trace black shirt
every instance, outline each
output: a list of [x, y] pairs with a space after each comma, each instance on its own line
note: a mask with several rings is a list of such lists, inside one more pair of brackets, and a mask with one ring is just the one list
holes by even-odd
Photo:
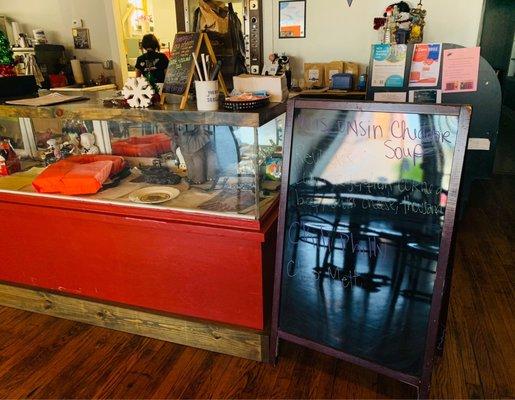
[[168, 64], [168, 58], [162, 53], [150, 50], [137, 58], [135, 68], [140, 71], [144, 77], [149, 73], [154, 79], [156, 83], [164, 83], [165, 74]]

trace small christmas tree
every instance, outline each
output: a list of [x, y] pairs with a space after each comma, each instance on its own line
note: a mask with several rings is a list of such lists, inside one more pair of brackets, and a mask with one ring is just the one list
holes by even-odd
[[0, 31], [0, 77], [12, 76], [16, 75], [14, 71], [14, 64], [13, 53], [10, 47], [10, 43], [4, 33], [5, 32]]
[[143, 76], [146, 78], [150, 85], [154, 90], [154, 94], [152, 98], [152, 104], [157, 104], [160, 100], [160, 96], [159, 94], [160, 90], [157, 84], [155, 79], [149, 71], [148, 73]]

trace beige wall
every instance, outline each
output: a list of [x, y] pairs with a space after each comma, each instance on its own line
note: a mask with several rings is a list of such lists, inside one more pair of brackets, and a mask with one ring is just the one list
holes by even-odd
[[152, 10], [149, 10], [154, 17], [154, 33], [161, 43], [170, 43], [170, 47], [173, 43], [173, 40], [177, 32], [177, 28], [175, 8], [175, 0], [153, 0], [148, 3]]
[[[303, 62], [323, 62], [340, 59], [358, 62], [364, 65], [368, 64], [371, 43], [377, 42], [377, 32], [372, 29], [373, 18], [380, 15], [390, 1], [386, 0], [355, 0], [352, 6], [348, 7], [346, 0], [307, 0], [307, 20], [306, 27], [307, 37], [303, 39], [278, 39], [278, 0], [263, 0], [264, 26], [264, 47], [265, 55], [274, 52], [285, 52], [293, 58], [295, 76], [301, 76]], [[81, 60], [114, 60], [116, 67], [125, 62], [118, 47], [113, 13], [112, 0], [0, 0], [0, 12], [18, 21], [27, 32], [40, 27], [46, 30], [50, 42], [62, 43]], [[425, 0], [424, 5], [428, 13], [425, 34], [425, 41], [445, 41], [472, 47], [478, 43], [483, 5], [483, 0]], [[176, 30], [174, 3], [173, 0], [153, 0], [156, 19], [156, 35], [163, 41]], [[74, 50], [71, 34], [71, 23], [74, 18], [82, 18], [86, 27], [90, 29], [92, 50]], [[118, 84], [123, 81], [118, 68]], [[416, 4], [419, 0], [411, 0], [410, 4]], [[166, 17], [162, 18], [164, 12]]]
[[[294, 58], [294, 71], [297, 76], [302, 72], [303, 62], [325, 62], [339, 59], [358, 62], [364, 65], [369, 62], [370, 45], [377, 42], [378, 34], [373, 29], [373, 18], [381, 15], [385, 7], [394, 2], [386, 0], [355, 0], [350, 8], [345, 0], [307, 0], [306, 39], [278, 39], [278, 0], [263, 0], [264, 24], [264, 49], [266, 55], [275, 52], [284, 52]], [[423, 3], [427, 13], [425, 36], [425, 42], [449, 42], [467, 46], [475, 46], [478, 42], [483, 5], [483, 0], [424, 0]], [[408, 0], [409, 4], [416, 5], [419, 0]]]
[[[116, 38], [112, 4], [112, 0], [0, 0], [0, 13], [9, 17], [19, 23], [22, 30], [32, 36], [32, 30], [36, 28], [43, 28], [50, 44], [61, 44], [65, 46], [69, 54], [75, 55], [79, 60], [98, 61], [113, 60], [115, 64], [115, 71], [104, 70], [99, 65], [92, 68], [92, 75], [96, 75], [102, 72], [106, 75], [113, 75], [119, 71], [120, 58]], [[84, 27], [90, 30], [91, 49], [78, 50], [73, 48], [72, 23], [73, 19], [83, 19]]]

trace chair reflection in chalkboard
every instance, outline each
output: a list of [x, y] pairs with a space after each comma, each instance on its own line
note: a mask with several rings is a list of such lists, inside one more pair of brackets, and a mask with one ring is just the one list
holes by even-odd
[[[420, 141], [422, 151], [420, 164], [412, 165], [406, 160], [399, 161], [399, 180], [390, 184], [380, 183], [379, 175], [375, 182], [346, 182], [335, 184], [318, 177], [304, 179], [290, 186], [295, 218], [290, 230], [290, 239], [295, 244], [293, 253], [296, 258], [300, 242], [312, 245], [316, 256], [313, 268], [318, 278], [330, 277], [335, 278], [356, 277], [356, 285], [375, 292], [380, 286], [391, 285], [395, 298], [401, 292], [402, 284], [407, 283], [401, 295], [425, 301], [430, 300], [431, 296], [445, 204], [440, 201], [446, 192], [442, 189], [444, 176], [443, 169], [445, 162], [443, 149], [437, 137], [430, 135]], [[426, 115], [420, 117], [420, 126], [434, 131], [434, 121]], [[314, 166], [304, 165], [303, 176], [313, 172]], [[368, 271], [359, 271], [358, 266], [362, 263], [368, 267]], [[417, 288], [420, 280], [424, 289]], [[408, 271], [408, 279], [405, 283], [405, 272]], [[385, 252], [393, 250], [393, 257]], [[317, 146], [325, 148], [328, 152], [328, 146]]]
[[[293, 253], [293, 260], [296, 261], [298, 246], [301, 242], [316, 246], [316, 251], [315, 269], [321, 268], [320, 259], [320, 250], [323, 246], [329, 249], [334, 247], [335, 233], [339, 225], [341, 217], [341, 209], [337, 204], [339, 197], [335, 187], [329, 181], [315, 177], [312, 178], [305, 178], [290, 186], [290, 195], [293, 202], [293, 209], [295, 214], [293, 222], [288, 233], [288, 239], [294, 244]], [[324, 259], [324, 264], [328, 256], [326, 252]]]
[[[428, 135], [420, 141], [423, 155], [421, 164], [422, 176], [411, 184], [413, 189], [404, 194], [401, 205], [404, 211], [404, 222], [407, 239], [403, 244], [401, 258], [396, 266], [393, 288], [394, 298], [400, 293], [404, 297], [427, 302], [431, 301], [441, 238], [446, 203], [448, 182], [444, 182], [446, 178], [444, 171], [446, 161], [443, 146], [444, 141], [436, 135]], [[436, 127], [434, 118], [424, 115], [420, 115], [420, 125], [426, 128], [426, 132], [444, 132], [440, 127]], [[405, 289], [400, 290], [404, 282], [406, 272], [408, 273]]]

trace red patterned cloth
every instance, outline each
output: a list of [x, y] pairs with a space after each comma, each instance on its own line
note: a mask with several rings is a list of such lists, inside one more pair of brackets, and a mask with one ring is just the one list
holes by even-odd
[[12, 77], [17, 76], [15, 70], [14, 66], [10, 65], [0, 65], [0, 77]]

